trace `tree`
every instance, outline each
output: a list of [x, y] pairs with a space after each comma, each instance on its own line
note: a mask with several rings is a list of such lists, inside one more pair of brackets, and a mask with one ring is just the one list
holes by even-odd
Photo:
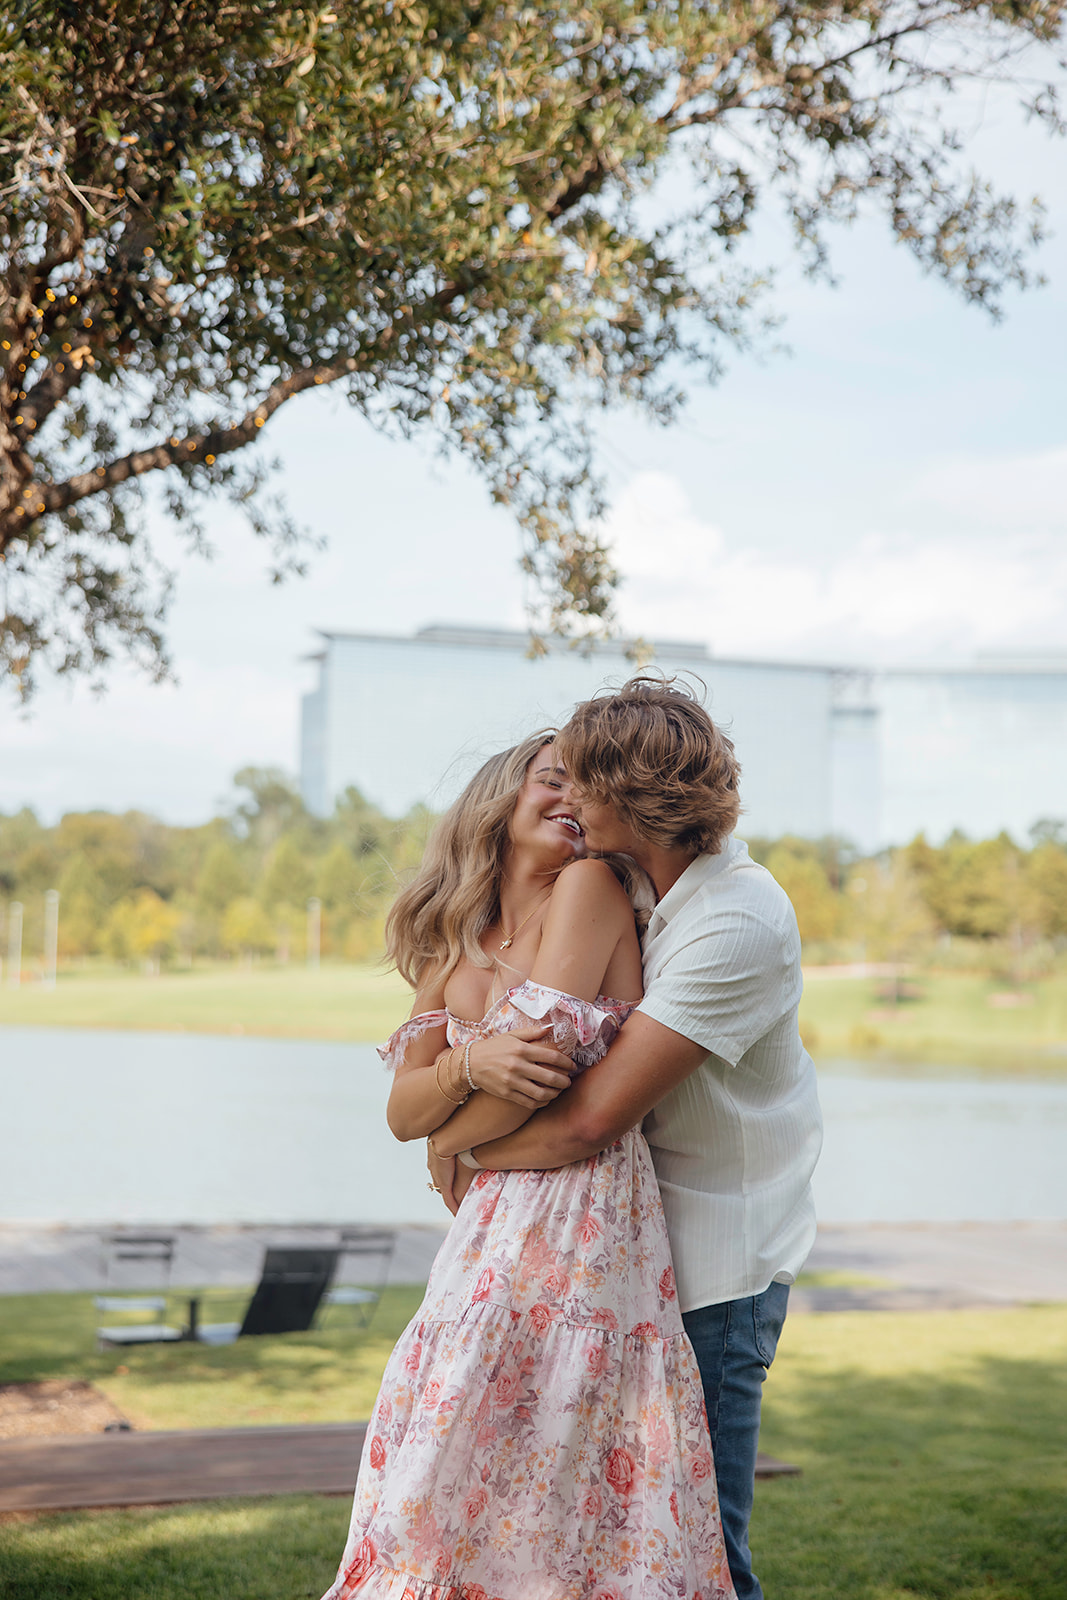
[[222, 922], [222, 940], [224, 948], [233, 954], [239, 954], [247, 958], [273, 950], [275, 939], [275, 930], [264, 910], [256, 901], [248, 897], [236, 899], [228, 908]]
[[1067, 848], [1047, 836], [1036, 844], [1025, 863], [1024, 882], [1024, 894], [1030, 922], [1043, 937], [1062, 940], [1067, 934]]
[[788, 836], [769, 850], [763, 864], [785, 891], [793, 905], [802, 942], [806, 944], [831, 941], [841, 929], [844, 907], [841, 897], [834, 891], [825, 868], [819, 858], [819, 846], [813, 843]]
[[940, 927], [951, 935], [984, 939], [1006, 936], [1018, 922], [1020, 909], [1019, 850], [1005, 833], [995, 838], [973, 842], [960, 832], [954, 832], [939, 850], [930, 846], [921, 834], [904, 851], [905, 862], [916, 878], [920, 895]]
[[[1053, 90], [1023, 83], [1019, 58], [1060, 38], [1063, 0], [806, 0], [725, 5], [719, 0], [560, 0], [548, 5], [357, 0], [341, 9], [273, 0], [207, 7], [184, 0], [12, 0], [0, 10], [0, 324], [0, 539], [9, 594], [0, 651], [25, 691], [37, 657], [63, 670], [93, 669], [124, 647], [159, 674], [167, 669], [161, 630], [166, 585], [154, 569], [143, 515], [145, 479], [158, 478], [167, 508], [197, 544], [201, 499], [228, 492], [270, 539], [277, 575], [298, 561], [295, 525], [263, 495], [265, 466], [254, 445], [277, 409], [311, 388], [335, 383], [371, 422], [402, 432], [425, 430], [470, 459], [525, 529], [523, 562], [544, 596], [539, 615], [547, 625], [590, 624], [609, 615], [614, 572], [594, 529], [601, 493], [590, 467], [590, 412], [600, 404], [633, 399], [667, 420], [681, 402], [674, 357], [688, 358], [714, 378], [725, 347], [750, 337], [760, 279], [730, 259], [766, 189], [778, 192], [810, 264], [823, 264], [825, 222], [850, 218], [866, 194], [883, 206], [895, 236], [967, 298], [994, 309], [1004, 284], [1025, 282], [1028, 215], [958, 166], [956, 132], [934, 101], [968, 80], [1018, 83], [1031, 111], [1059, 126]], [[689, 168], [688, 203], [669, 216], [647, 201], [648, 186], [672, 159]]]
[[151, 888], [141, 888], [132, 899], [119, 902], [112, 911], [107, 930], [107, 939], [113, 955], [120, 959], [138, 957], [145, 961], [153, 971], [158, 972], [162, 960], [175, 952], [181, 919], [180, 911], [164, 902]]
[[917, 875], [904, 850], [894, 850], [884, 859], [863, 861], [848, 883], [853, 928], [862, 945], [862, 958], [897, 965], [915, 958], [932, 943], [936, 929], [933, 917], [919, 890]]

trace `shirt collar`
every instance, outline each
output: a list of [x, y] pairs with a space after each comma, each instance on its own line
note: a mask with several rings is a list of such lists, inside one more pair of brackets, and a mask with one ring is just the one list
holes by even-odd
[[650, 919], [645, 936], [646, 941], [656, 936], [702, 888], [739, 860], [747, 856], [747, 845], [729, 836], [718, 853], [700, 855], [688, 866], [671, 888], [657, 904]]

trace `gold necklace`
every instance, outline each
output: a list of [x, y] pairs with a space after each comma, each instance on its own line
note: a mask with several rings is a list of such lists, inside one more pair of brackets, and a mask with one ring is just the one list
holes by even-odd
[[[503, 951], [511, 947], [516, 936], [531, 918], [547, 896], [552, 891], [548, 890], [538, 900], [527, 915], [515, 928], [511, 934], [505, 937], [504, 941], [499, 945], [498, 950]], [[504, 932], [503, 922], [501, 914], [500, 925]]]

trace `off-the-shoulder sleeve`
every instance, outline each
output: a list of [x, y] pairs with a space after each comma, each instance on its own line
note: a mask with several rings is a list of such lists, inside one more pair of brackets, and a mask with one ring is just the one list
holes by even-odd
[[420, 1014], [409, 1019], [391, 1035], [384, 1045], [378, 1047], [378, 1053], [389, 1069], [394, 1070], [400, 1065], [410, 1043], [415, 1039], [432, 1028], [447, 1025], [448, 1012], [443, 1009]]
[[528, 980], [509, 992], [507, 999], [511, 1006], [531, 1022], [552, 1022], [554, 1045], [584, 1068], [603, 1058], [635, 1004], [600, 996], [594, 1003]]

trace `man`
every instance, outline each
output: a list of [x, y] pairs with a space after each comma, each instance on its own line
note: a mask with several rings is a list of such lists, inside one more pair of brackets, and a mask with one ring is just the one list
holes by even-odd
[[724, 1536], [738, 1600], [759, 1600], [763, 1592], [751, 1568], [748, 1536], [758, 1439], [761, 1388], [783, 1325], [789, 1289], [814, 1240], [815, 1222], [810, 1180], [822, 1140], [814, 1068], [799, 1039], [800, 951], [795, 917], [785, 893], [731, 836], [740, 809], [734, 749], [694, 697], [666, 681], [639, 675], [620, 690], [581, 704], [556, 741], [590, 852], [623, 852], [637, 861], [654, 883], [657, 901], [643, 941], [645, 995], [605, 1058], [512, 1135], [474, 1148], [477, 1164], [494, 1169], [552, 1169], [597, 1153], [642, 1119], [663, 1197], [684, 1321], [700, 1366], [716, 1463]]

